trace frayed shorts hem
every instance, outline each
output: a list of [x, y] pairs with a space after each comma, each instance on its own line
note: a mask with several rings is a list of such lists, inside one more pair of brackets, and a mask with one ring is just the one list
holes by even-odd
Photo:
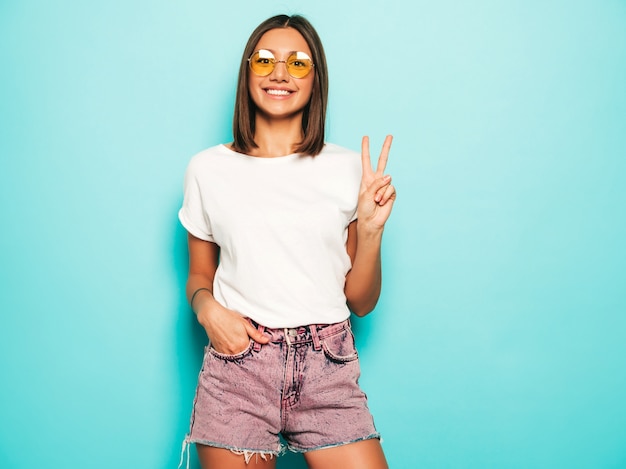
[[265, 460], [281, 456], [286, 453], [287, 450], [294, 453], [306, 453], [312, 451], [333, 448], [372, 439], [378, 439], [382, 441], [381, 434], [377, 432], [361, 438], [308, 448], [301, 448], [290, 445], [284, 446], [282, 444], [278, 450], [265, 450], [245, 448], [241, 448], [205, 440], [185, 438], [181, 453], [181, 459], [178, 467], [181, 468], [185, 458], [185, 452], [187, 452], [187, 468], [189, 468], [189, 456], [188, 452], [190, 444], [198, 444], [223, 449], [227, 449], [235, 454], [244, 456], [247, 465], [253, 456], [259, 456]]
[[374, 439], [382, 440], [380, 433], [377, 432], [364, 437], [352, 440], [335, 443], [308, 448], [300, 448], [289, 445], [287, 447], [288, 450], [295, 453], [304, 453], [317, 450], [326, 449], [342, 446], [353, 443]]
[[237, 455], [243, 456], [247, 465], [249, 463], [253, 456], [259, 456], [264, 460], [272, 459], [281, 456], [286, 452], [286, 448], [282, 444], [278, 450], [266, 450], [243, 448], [205, 440], [195, 439], [191, 439], [187, 437], [184, 441], [181, 453], [181, 459], [178, 467], [181, 468], [185, 458], [185, 453], [187, 453], [187, 468], [189, 468], [189, 446], [192, 444], [198, 444], [228, 450]]
[[235, 446], [227, 445], [210, 441], [194, 439], [195, 440], [188, 440], [188, 444], [198, 444], [218, 448], [227, 449], [235, 453], [250, 453], [262, 455], [267, 455], [273, 457], [281, 456], [285, 453], [287, 448], [282, 446], [277, 450], [251, 449], [252, 448], [240, 448]]

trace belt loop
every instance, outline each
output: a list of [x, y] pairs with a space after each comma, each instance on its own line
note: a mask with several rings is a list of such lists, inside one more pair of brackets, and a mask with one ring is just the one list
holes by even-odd
[[[262, 344], [258, 342], [254, 341], [253, 349], [255, 352], [259, 352], [261, 350]], [[262, 334], [263, 334], [265, 330], [265, 326], [259, 324], [257, 327], [258, 331]]]
[[313, 342], [314, 348], [313, 346], [314, 350], [319, 351], [322, 349], [320, 340], [317, 329], [318, 325], [310, 325], [310, 330]]

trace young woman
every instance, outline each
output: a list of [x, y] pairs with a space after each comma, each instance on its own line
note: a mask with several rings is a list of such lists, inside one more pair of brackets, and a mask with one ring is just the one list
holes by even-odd
[[183, 448], [194, 442], [203, 468], [273, 468], [283, 448], [303, 453], [309, 468], [387, 468], [387, 464], [363, 393], [357, 384], [360, 370], [349, 321], [350, 311], [361, 317], [373, 309], [381, 292], [381, 243], [384, 225], [390, 214], [396, 195], [389, 176], [383, 175], [392, 138], [386, 137], [376, 170], [371, 167], [368, 138], [363, 138], [361, 155], [323, 141], [328, 85], [326, 63], [321, 41], [310, 23], [302, 17], [280, 15], [266, 20], [252, 33], [244, 52], [239, 74], [234, 121], [234, 142], [204, 150], [191, 160], [185, 178], [185, 197], [178, 217], [188, 232], [190, 262], [187, 292], [190, 305], [209, 338], [192, 412], [191, 427]]

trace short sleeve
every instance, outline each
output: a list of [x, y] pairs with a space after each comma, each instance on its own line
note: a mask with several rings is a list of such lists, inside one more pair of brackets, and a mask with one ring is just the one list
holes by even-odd
[[213, 242], [214, 241], [209, 217], [205, 209], [205, 204], [203, 203], [202, 190], [200, 186], [196, 172], [196, 168], [192, 160], [186, 171], [184, 181], [184, 198], [182, 206], [178, 214], [179, 219], [184, 228], [191, 234], [200, 239]]
[[352, 214], [350, 218], [349, 219], [349, 224], [357, 220], [357, 210], [355, 209]]
[[357, 220], [357, 215], [358, 203], [362, 173], [362, 169], [361, 154], [351, 151], [352, 155], [350, 161], [347, 182], [353, 194], [354, 200], [354, 205], [353, 210], [349, 217], [349, 224]]

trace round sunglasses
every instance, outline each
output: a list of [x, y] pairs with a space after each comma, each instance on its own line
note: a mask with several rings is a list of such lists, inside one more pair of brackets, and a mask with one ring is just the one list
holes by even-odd
[[303, 78], [307, 76], [314, 67], [312, 60], [307, 53], [297, 51], [290, 54], [286, 60], [278, 61], [270, 50], [260, 49], [252, 54], [248, 60], [250, 67], [253, 73], [262, 77], [270, 75], [274, 70], [277, 63], [284, 63], [290, 76], [294, 78]]

